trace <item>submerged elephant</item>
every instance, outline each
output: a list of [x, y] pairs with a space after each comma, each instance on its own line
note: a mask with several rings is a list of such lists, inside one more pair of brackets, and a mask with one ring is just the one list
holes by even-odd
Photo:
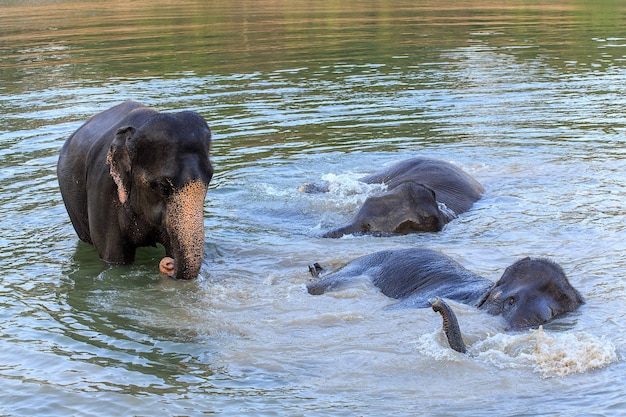
[[68, 138], [61, 150], [57, 170], [61, 193], [71, 221], [80, 239], [93, 245], [102, 259], [111, 263], [125, 264], [134, 261], [136, 248], [142, 246], [155, 246], [158, 242], [165, 247], [167, 257], [174, 258], [174, 264], [167, 264], [168, 274], [178, 279], [192, 279], [198, 276], [203, 258], [204, 242], [203, 208], [208, 186], [213, 174], [213, 168], [209, 159], [211, 136], [210, 130], [205, 120], [196, 112], [160, 113], [137, 102], [126, 101], [92, 117]]
[[[561, 267], [549, 260], [538, 258], [524, 258], [509, 266], [495, 284], [489, 280], [471, 272], [449, 257], [439, 252], [427, 249], [413, 248], [409, 249], [381, 251], [357, 258], [341, 269], [307, 285], [308, 292], [314, 296], [343, 287], [359, 277], [366, 276], [387, 296], [401, 300], [398, 305], [402, 307], [413, 308], [429, 307], [437, 297], [441, 297], [476, 306], [492, 315], [502, 315], [510, 329], [520, 329], [540, 325], [562, 314], [573, 311], [585, 301], [577, 290], [572, 287]], [[317, 264], [309, 269], [315, 277], [320, 268]]]
[[[456, 166], [444, 161], [419, 157], [402, 161], [374, 174], [361, 178], [360, 181], [370, 184], [380, 183], [387, 185], [385, 193], [367, 198], [352, 220], [347, 224], [324, 233], [323, 237], [337, 238], [347, 234], [362, 233], [408, 233], [418, 231], [436, 232], [441, 230], [443, 226], [462, 213], [468, 211], [484, 192], [483, 187], [471, 176]], [[328, 184], [306, 184], [300, 187], [301, 192], [320, 192], [328, 190]]]

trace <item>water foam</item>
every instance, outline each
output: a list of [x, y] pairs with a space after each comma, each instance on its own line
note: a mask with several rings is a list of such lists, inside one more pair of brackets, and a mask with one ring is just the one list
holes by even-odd
[[329, 193], [339, 196], [344, 197], [358, 195], [368, 195], [374, 192], [381, 192], [386, 190], [387, 186], [383, 184], [368, 184], [359, 180], [355, 174], [334, 174], [330, 173], [322, 176], [322, 180], [328, 182], [329, 186]]
[[585, 332], [573, 333], [560, 333], [556, 334], [546, 333], [541, 327], [533, 331], [529, 337], [529, 341], [534, 344], [534, 358], [536, 362], [535, 371], [542, 373], [544, 377], [557, 376], [566, 376], [571, 374], [582, 373], [590, 370], [604, 367], [618, 360], [615, 345], [603, 337], [599, 338]]
[[[468, 356], [476, 359], [500, 369], [529, 369], [545, 378], [566, 376], [585, 372], [595, 369], [602, 368], [618, 360], [617, 351], [615, 345], [604, 337], [598, 337], [585, 332], [570, 332], [558, 333], [546, 332], [541, 326], [537, 329], [532, 330], [528, 333], [516, 334], [496, 333], [474, 343], [468, 347]], [[461, 361], [465, 356], [450, 349], [441, 329], [434, 332], [422, 335], [415, 344], [418, 351], [436, 360]], [[464, 334], [466, 341], [470, 338]]]

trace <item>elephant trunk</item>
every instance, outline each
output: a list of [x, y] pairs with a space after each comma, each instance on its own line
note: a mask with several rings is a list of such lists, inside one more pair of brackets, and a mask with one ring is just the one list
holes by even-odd
[[199, 275], [204, 253], [204, 219], [203, 214], [204, 202], [207, 191], [207, 185], [200, 181], [194, 181], [187, 184], [181, 189], [172, 195], [166, 209], [166, 226], [168, 233], [169, 247], [165, 247], [169, 256], [174, 257], [174, 265], [173, 278], [186, 280], [195, 279]]
[[434, 311], [440, 313], [443, 319], [443, 328], [448, 340], [449, 344], [452, 349], [461, 353], [466, 353], [466, 347], [464, 343], [456, 316], [448, 304], [443, 301], [440, 297], [437, 297], [433, 300], [429, 300], [431, 306]]
[[326, 232], [320, 236], [323, 238], [340, 238], [345, 235], [356, 233], [360, 231], [355, 225], [354, 223], [350, 223], [350, 224], [336, 228]]

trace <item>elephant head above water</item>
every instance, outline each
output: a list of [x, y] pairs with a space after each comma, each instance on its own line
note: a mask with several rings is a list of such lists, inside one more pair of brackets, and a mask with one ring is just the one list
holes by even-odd
[[[532, 259], [528, 257], [518, 261], [506, 269], [502, 276], [482, 298], [477, 305], [478, 309], [486, 310], [489, 314], [502, 316], [513, 330], [536, 326], [548, 322], [553, 318], [574, 310], [584, 302], [583, 297], [570, 284], [560, 266], [545, 259]], [[466, 353], [466, 348], [462, 338], [460, 328], [454, 312], [439, 296], [429, 301], [434, 311], [439, 312], [443, 319], [443, 328], [451, 348], [462, 353]]]
[[502, 276], [482, 298], [477, 305], [479, 309], [484, 310], [493, 315], [502, 315], [512, 329], [520, 329], [539, 325], [547, 322], [553, 318], [574, 310], [584, 302], [582, 297], [578, 291], [572, 287], [561, 267], [555, 263], [545, 259], [534, 259], [527, 257], [516, 262], [505, 270]]
[[153, 246], [159, 243], [165, 247], [166, 255], [176, 260], [171, 275], [178, 279], [192, 279], [198, 276], [203, 258], [204, 242], [203, 206], [213, 169], [209, 158], [210, 154], [211, 134], [205, 120], [196, 112], [161, 113], [132, 101], [127, 101], [94, 116], [69, 137], [61, 150], [57, 170], [61, 193], [72, 223], [80, 239], [93, 245], [102, 259], [111, 263], [127, 264], [134, 260], [136, 247]]

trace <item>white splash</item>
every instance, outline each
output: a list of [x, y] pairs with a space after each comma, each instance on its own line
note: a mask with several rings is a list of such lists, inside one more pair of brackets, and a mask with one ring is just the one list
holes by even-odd
[[[562, 377], [604, 367], [618, 360], [616, 346], [604, 337], [598, 337], [585, 332], [547, 332], [541, 327], [528, 333], [520, 334], [497, 333], [468, 345], [468, 355], [460, 354], [449, 348], [443, 332], [439, 329], [432, 333], [423, 334], [414, 344], [419, 352], [436, 360], [454, 361], [471, 360], [478, 360], [500, 369], [528, 369], [540, 374], [543, 378]], [[464, 335], [465, 340], [476, 337]]]
[[418, 351], [435, 360], [455, 361], [455, 362], [464, 360], [465, 355], [455, 351], [448, 346], [443, 331], [439, 329], [432, 332], [423, 334], [413, 343]]
[[566, 376], [571, 374], [582, 373], [592, 369], [601, 368], [617, 360], [617, 353], [614, 344], [604, 338], [598, 338], [585, 332], [573, 333], [562, 333], [554, 334], [546, 333], [541, 326], [529, 335], [529, 342], [534, 343], [534, 359], [536, 363], [535, 371], [542, 373], [544, 377], [557, 376]]
[[322, 180], [328, 182], [329, 186], [329, 193], [331, 193], [343, 197], [355, 195], [367, 195], [376, 192], [383, 192], [387, 187], [383, 184], [368, 184], [358, 180], [357, 176], [353, 173], [341, 174], [334, 174], [330, 173], [322, 176]]
[[291, 197], [293, 194], [293, 190], [289, 188], [279, 188], [273, 185], [266, 183], [259, 183], [255, 184], [253, 188], [257, 188], [259, 190], [264, 194], [273, 197]]

